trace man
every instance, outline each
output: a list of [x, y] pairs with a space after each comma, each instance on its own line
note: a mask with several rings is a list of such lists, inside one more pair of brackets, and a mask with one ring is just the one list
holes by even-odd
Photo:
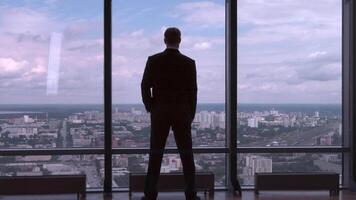
[[149, 162], [144, 191], [145, 195], [142, 200], [156, 200], [158, 191], [156, 187], [160, 171], [163, 154], [167, 137], [169, 133], [169, 129], [172, 128], [183, 166], [183, 171], [186, 185], [185, 192], [185, 196], [187, 200], [196, 200], [201, 199], [196, 195], [195, 186], [195, 168], [192, 150], [191, 128], [191, 124], [195, 116], [197, 97], [196, 68], [194, 60], [180, 53], [178, 49], [181, 41], [181, 33], [178, 28], [172, 27], [166, 30], [164, 34], [164, 41], [167, 47], [164, 51], [149, 57], [147, 61], [141, 85], [141, 89], [143, 102], [147, 111], [151, 113], [151, 126], [150, 149]]

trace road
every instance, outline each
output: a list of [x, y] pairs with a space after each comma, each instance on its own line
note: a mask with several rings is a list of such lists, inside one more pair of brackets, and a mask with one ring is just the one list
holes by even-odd
[[334, 132], [337, 128], [338, 127], [338, 123], [329, 123], [319, 127], [311, 128], [307, 130], [297, 130], [289, 132], [283, 133], [277, 136], [269, 138], [264, 138], [256, 139], [256, 141], [248, 144], [247, 146], [265, 146], [272, 143], [273, 141], [282, 142], [282, 141], [288, 145], [286, 146], [309, 146], [314, 145], [314, 137], [327, 134], [330, 132]]

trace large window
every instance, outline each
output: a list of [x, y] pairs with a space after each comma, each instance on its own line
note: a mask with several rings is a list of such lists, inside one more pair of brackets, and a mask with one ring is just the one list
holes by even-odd
[[[146, 172], [148, 160], [150, 129], [150, 115], [145, 111], [141, 100], [140, 85], [147, 57], [164, 50], [163, 33], [167, 27], [176, 26], [182, 30], [181, 53], [195, 59], [197, 67], [198, 95], [197, 112], [192, 126], [193, 146], [197, 171], [212, 171], [215, 175], [215, 187], [226, 187], [238, 177], [241, 185], [253, 185], [255, 172], [305, 172], [330, 171], [340, 173], [340, 183], [344, 184], [349, 175], [344, 165], [350, 161], [346, 142], [349, 137], [349, 119], [341, 118], [350, 114], [345, 101], [353, 87], [341, 74], [350, 66], [342, 65], [343, 53], [351, 54], [347, 48], [342, 49], [342, 39], [348, 38], [348, 15], [343, 15], [341, 8], [349, 5], [342, 0], [241, 0], [237, 1], [217, 0], [200, 1], [192, 0], [53, 0], [1, 0], [0, 8], [0, 77], [0, 176], [62, 174], [87, 174], [88, 188], [103, 188], [108, 193], [114, 188], [127, 188], [129, 172]], [[182, 167], [173, 137], [171, 133], [166, 144], [168, 148], [163, 160], [161, 172], [181, 171]]]
[[258, 154], [238, 154], [238, 171], [240, 183], [243, 185], [254, 185], [255, 178], [255, 174], [261, 172], [335, 172], [340, 174], [340, 185], [342, 182], [342, 153], [335, 154], [307, 153], [277, 153], [273, 154], [269, 153], [260, 153]]
[[[197, 66], [198, 98], [197, 112], [192, 129], [194, 140], [194, 146], [217, 146], [221, 147], [225, 146], [225, 53], [225, 2], [221, 0], [213, 0], [201, 2], [195, 1], [172, 1], [150, 0], [146, 1], [136, 0], [132, 1], [118, 0], [113, 0], [113, 68], [112, 72], [113, 80], [113, 147], [149, 147], [150, 119], [149, 114], [145, 111], [142, 103], [140, 86], [143, 73], [148, 56], [161, 52], [166, 48], [163, 39], [164, 30], [168, 27], [173, 26], [179, 27], [182, 32], [182, 42], [180, 46], [180, 52], [194, 59]], [[175, 146], [173, 135], [169, 134], [167, 146]]]
[[54, 175], [74, 175], [83, 174], [87, 175], [86, 182], [88, 188], [102, 188], [104, 175], [103, 171], [104, 167], [104, 156], [100, 155], [35, 155], [31, 156], [0, 156], [0, 176], [31, 176]]
[[342, 0], [295, 1], [283, 0], [267, 0], [263, 1], [241, 0], [238, 4], [238, 121], [238, 146], [263, 146], [267, 147], [280, 146], [340, 146], [342, 139], [342, 120], [341, 116], [342, 82]]
[[[113, 129], [112, 142], [113, 148], [148, 148], [150, 133], [150, 114], [146, 112], [142, 103], [140, 86], [145, 66], [148, 56], [164, 51], [165, 47], [163, 36], [164, 31], [167, 27], [174, 26], [179, 27], [182, 32], [182, 42], [180, 46], [180, 52], [194, 59], [197, 66], [198, 98], [197, 112], [192, 127], [193, 147], [225, 147], [226, 140], [225, 127], [225, 25], [225, 1], [217, 0], [203, 2], [191, 1], [169, 1], [153, 0], [145, 1], [137, 0], [133, 1], [113, 0], [113, 60], [112, 71], [113, 89], [112, 93], [113, 97]], [[117, 187], [127, 187], [127, 173], [134, 171], [145, 172], [147, 167], [147, 154], [133, 156], [119, 155], [113, 157], [113, 179]], [[226, 160], [224, 154], [208, 157], [204, 154], [196, 154], [195, 157], [197, 169], [217, 171], [216, 186], [225, 186], [226, 170], [225, 166]], [[162, 167], [165, 172], [181, 171], [181, 165], [167, 163]], [[164, 160], [181, 162], [178, 154], [166, 154]], [[171, 132], [166, 141], [166, 147], [176, 147], [175, 140]], [[210, 13], [215, 13], [214, 17]], [[119, 160], [129, 160], [124, 162]]]
[[[238, 111], [237, 138], [238, 147], [246, 147], [248, 154], [237, 154], [237, 168], [239, 179], [242, 185], [253, 185], [255, 172], [314, 172], [327, 171], [336, 172], [342, 175], [342, 168], [343, 156], [339, 153], [330, 154], [312, 153], [303, 147], [316, 146], [313, 152], [318, 152], [317, 148], [324, 146], [341, 146], [343, 138], [342, 129], [342, 0], [297, 1], [279, 0], [267, 0], [263, 1], [241, 0], [237, 6], [238, 39], [237, 74]], [[289, 149], [287, 154], [272, 152], [273, 148], [281, 148], [281, 152], [289, 147], [302, 147], [298, 154]], [[248, 151], [248, 147], [259, 148], [262, 153], [256, 154], [252, 148]]]
[[[87, 148], [104, 146], [103, 139], [104, 132], [103, 117], [103, 2], [99, 0], [64, 0], [58, 1], [24, 0], [15, 1], [6, 0], [0, 2], [0, 39], [2, 46], [0, 53], [0, 77], [1, 81], [0, 88], [1, 97], [0, 102], [0, 148], [27, 148], [31, 149], [66, 148], [78, 147]], [[85, 3], [85, 7], [81, 6]]]
[[[114, 187], [122, 187], [127, 188], [129, 185], [129, 173], [143, 173], [147, 172], [149, 156], [148, 154], [135, 154], [131, 155], [125, 154], [118, 155], [113, 155], [113, 179]], [[226, 186], [226, 171], [225, 166], [226, 158], [225, 154], [195, 154], [195, 159], [196, 171], [199, 172], [204, 171], [202, 172], [210, 171], [214, 173], [215, 177], [215, 186]], [[182, 165], [179, 154], [165, 154], [162, 160], [161, 173], [180, 172], [183, 170]]]

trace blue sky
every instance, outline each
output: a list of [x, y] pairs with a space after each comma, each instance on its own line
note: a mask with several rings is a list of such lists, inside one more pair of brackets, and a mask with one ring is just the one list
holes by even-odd
[[[238, 47], [238, 101], [244, 103], [341, 103], [341, 0], [258, 0], [239, 0], [238, 11], [239, 42]], [[0, 48], [0, 91], [2, 95], [0, 103], [103, 103], [103, 6], [101, 0], [1, 0], [0, 5], [0, 40], [3, 45], [11, 48]], [[163, 32], [166, 27], [176, 26], [183, 30], [181, 52], [195, 59], [197, 64], [199, 93], [198, 101], [202, 103], [224, 103], [225, 93], [224, 89], [225, 73], [225, 3], [221, 0], [194, 1], [182, 0], [113, 0], [113, 102], [118, 103], [140, 103], [140, 83], [147, 56], [164, 50]], [[58, 94], [47, 96], [46, 89], [51, 34], [55, 32], [63, 34], [58, 85]]]

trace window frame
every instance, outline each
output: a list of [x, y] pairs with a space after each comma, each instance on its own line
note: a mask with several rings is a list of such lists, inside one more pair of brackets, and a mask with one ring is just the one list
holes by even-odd
[[[226, 147], [193, 147], [193, 153], [218, 153], [225, 154], [226, 158], [226, 187], [215, 187], [218, 189], [230, 189], [237, 190], [238, 185], [237, 176], [237, 154], [244, 153], [342, 153], [343, 157], [342, 162], [342, 177], [343, 175], [342, 187], [349, 187], [356, 185], [355, 181], [351, 180], [356, 171], [352, 171], [352, 167], [356, 166], [356, 159], [353, 159], [353, 142], [356, 138], [354, 131], [356, 124], [356, 117], [354, 117], [356, 110], [356, 100], [354, 90], [356, 72], [354, 64], [353, 50], [356, 45], [355, 34], [356, 31], [353, 25], [356, 15], [353, 13], [356, 8], [356, 4], [355, 0], [340, 0], [342, 3], [342, 132], [343, 141], [341, 146], [314, 147], [310, 146], [286, 147], [238, 147], [237, 144], [237, 72], [238, 67], [237, 64], [237, 36], [238, 25], [237, 14], [238, 0], [225, 0], [225, 57], [225, 95], [226, 135]], [[145, 154], [149, 153], [149, 148], [112, 148], [112, 38], [112, 0], [102, 0], [104, 5], [104, 95], [104, 107], [105, 143], [104, 148], [73, 148], [43, 149], [0, 149], [0, 156], [50, 155], [74, 155], [103, 154], [105, 158], [104, 177], [104, 185], [102, 189], [88, 189], [88, 191], [100, 192], [104, 191], [104, 194], [110, 195], [114, 191], [127, 191], [129, 188], [112, 188], [112, 155], [123, 154]], [[171, 154], [175, 154], [179, 152], [176, 148], [166, 148], [164, 153]]]

